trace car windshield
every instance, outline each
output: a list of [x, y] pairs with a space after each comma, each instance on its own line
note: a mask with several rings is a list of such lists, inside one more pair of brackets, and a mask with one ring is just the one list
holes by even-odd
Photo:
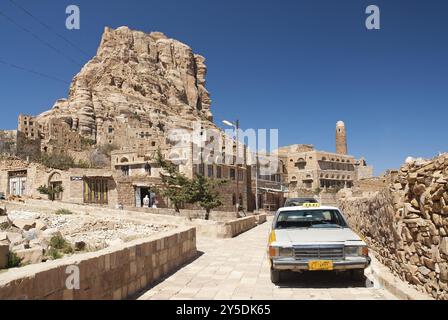
[[281, 211], [278, 215], [275, 226], [275, 229], [298, 228], [338, 228], [347, 227], [347, 226], [339, 211], [335, 210], [316, 209], [314, 210], [301, 210]]

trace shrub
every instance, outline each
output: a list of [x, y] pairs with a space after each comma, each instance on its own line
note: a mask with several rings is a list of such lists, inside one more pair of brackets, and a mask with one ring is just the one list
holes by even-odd
[[69, 245], [67, 246], [61, 251], [65, 254], [72, 254], [74, 251], [73, 247]]
[[54, 248], [50, 248], [47, 253], [48, 256], [53, 260], [59, 259], [63, 256], [62, 255], [58, 250]]
[[63, 237], [59, 235], [55, 235], [57, 236], [53, 236], [50, 240], [50, 248], [47, 253], [48, 256], [53, 260], [61, 258], [64, 254], [70, 254], [74, 252], [74, 250], [72, 246]]
[[96, 144], [96, 141], [92, 139], [83, 137], [81, 137], [81, 145], [83, 149], [85, 149]]
[[53, 201], [55, 199], [55, 195], [64, 191], [64, 188], [61, 186], [60, 185], [53, 188], [45, 185], [37, 187], [37, 191], [41, 194], [43, 194], [48, 195], [49, 199]]
[[18, 257], [18, 255], [14, 252], [10, 251], [8, 255], [8, 261], [7, 268], [13, 268], [18, 267], [20, 266], [23, 259]]
[[68, 243], [62, 236], [58, 235], [54, 236], [50, 239], [50, 245], [52, 248], [59, 249], [64, 249], [68, 244]]
[[73, 214], [73, 212], [67, 209], [57, 209], [59, 210], [55, 211], [55, 214], [58, 215], [69, 215]]

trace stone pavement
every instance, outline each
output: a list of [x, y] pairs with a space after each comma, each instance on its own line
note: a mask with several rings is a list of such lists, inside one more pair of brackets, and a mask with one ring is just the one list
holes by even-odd
[[267, 258], [266, 247], [271, 219], [267, 222], [232, 239], [219, 239], [199, 238], [197, 245], [200, 256], [195, 260], [143, 293], [137, 299], [201, 299], [205, 300], [216, 299], [239, 299], [243, 300], [252, 299], [268, 300], [277, 299], [354, 299], [358, 300], [375, 299], [397, 299], [385, 289], [378, 288], [368, 279], [363, 283], [354, 282], [346, 275], [321, 272], [309, 272], [301, 274], [294, 273], [288, 274], [278, 287], [270, 281], [269, 263]]

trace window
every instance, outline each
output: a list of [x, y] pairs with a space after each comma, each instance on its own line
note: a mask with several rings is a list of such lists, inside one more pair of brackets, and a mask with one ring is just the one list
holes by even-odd
[[148, 163], [146, 164], [145, 165], [145, 170], [146, 174], [151, 175], [151, 167]]
[[219, 166], [217, 166], [217, 178], [220, 179], [222, 178], [222, 168]]
[[84, 180], [84, 203], [104, 204], [108, 204], [108, 180], [104, 178], [88, 178]]
[[305, 159], [301, 158], [299, 158], [295, 164], [295, 165], [298, 169], [299, 170], [304, 170], [306, 166], [306, 162]]
[[200, 175], [204, 175], [205, 173], [205, 165], [203, 164], [199, 164], [199, 170], [198, 174]]
[[130, 166], [123, 166], [121, 169], [123, 176], [129, 176], [129, 170], [130, 172], [129, 167]]
[[235, 206], [236, 204], [236, 196], [234, 192], [232, 195], [232, 205]]
[[209, 165], [207, 166], [208, 172], [208, 177], [213, 177], [214, 173], [214, 170], [213, 165]]
[[231, 168], [230, 171], [230, 178], [231, 180], [235, 180], [235, 169]]
[[244, 181], [244, 171], [242, 170], [238, 170], [238, 180], [240, 181]]
[[279, 214], [275, 223], [275, 229], [298, 228], [334, 228], [347, 227], [347, 226], [339, 211], [337, 210], [311, 210], [307, 211], [301, 210], [299, 211], [283, 211]]

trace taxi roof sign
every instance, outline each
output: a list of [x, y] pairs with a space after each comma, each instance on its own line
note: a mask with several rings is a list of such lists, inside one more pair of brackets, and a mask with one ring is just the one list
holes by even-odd
[[302, 206], [306, 208], [316, 207], [320, 207], [320, 203], [303, 203], [303, 205]]

